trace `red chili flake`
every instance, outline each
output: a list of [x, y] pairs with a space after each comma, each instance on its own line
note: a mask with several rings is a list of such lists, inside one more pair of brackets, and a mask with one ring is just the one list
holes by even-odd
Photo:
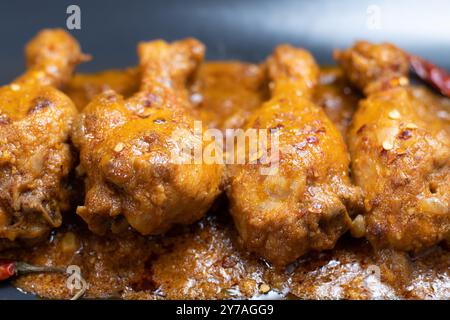
[[314, 133], [325, 133], [326, 132], [326, 128], [323, 126], [321, 127], [320, 127], [314, 131], [316, 132]]
[[358, 129], [356, 132], [358, 134], [362, 133], [364, 131], [367, 126], [368, 125], [364, 124], [359, 128]]
[[144, 97], [143, 102], [144, 107], [151, 107], [154, 103], [158, 103], [159, 102], [159, 98], [153, 94], [151, 93]]
[[307, 142], [311, 144], [317, 144], [319, 140], [318, 139], [316, 136], [310, 135], [312, 136], [307, 136], [306, 139]]
[[389, 154], [388, 152], [387, 163], [390, 164], [391, 164], [401, 156], [396, 153], [390, 152]]
[[44, 97], [38, 97], [33, 100], [33, 104], [27, 112], [27, 114], [33, 114], [43, 109], [50, 107], [52, 104], [52, 102], [48, 99]]
[[399, 133], [398, 137], [403, 140], [407, 140], [412, 137], [412, 132], [409, 130], [403, 130], [403, 131]]
[[376, 197], [372, 199], [369, 202], [372, 207], [378, 206], [381, 202], [379, 198], [380, 197]]
[[380, 154], [384, 161], [386, 161], [387, 164], [392, 164], [400, 155], [395, 152], [394, 152], [391, 150], [386, 150], [382, 148], [382, 149]]
[[237, 263], [237, 261], [235, 257], [231, 256], [226, 256], [222, 261], [222, 267], [225, 268], [230, 268], [234, 267]]
[[444, 95], [450, 97], [450, 74], [445, 70], [418, 56], [414, 55], [409, 55], [409, 60], [413, 71], [423, 80], [427, 82], [440, 91]]

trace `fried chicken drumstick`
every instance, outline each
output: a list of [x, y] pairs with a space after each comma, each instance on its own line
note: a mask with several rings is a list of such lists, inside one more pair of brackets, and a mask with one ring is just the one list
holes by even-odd
[[62, 221], [61, 212], [69, 208], [67, 177], [72, 166], [72, 154], [68, 141], [71, 127], [77, 113], [75, 106], [68, 97], [56, 89], [67, 83], [76, 65], [86, 58], [81, 52], [78, 43], [68, 34], [61, 30], [43, 30], [26, 46], [26, 55], [28, 71], [9, 85], [0, 88], [0, 238], [4, 242], [28, 239], [36, 239], [46, 234], [52, 228], [60, 226]]
[[[183, 140], [195, 146], [202, 143], [194, 134], [194, 119], [189, 116], [185, 110], [189, 105], [189, 94], [186, 88], [187, 82], [196, 70], [204, 55], [204, 46], [196, 40], [187, 39], [169, 44], [163, 41], [156, 41], [140, 44], [138, 49], [142, 78], [141, 90], [127, 100], [113, 91], [107, 91], [96, 97], [83, 111], [74, 134], [74, 141], [80, 152], [80, 171], [86, 173], [86, 193], [84, 206], [78, 207], [77, 213], [88, 223], [90, 230], [101, 235], [109, 230], [117, 232], [127, 229], [129, 225], [143, 235], [151, 235], [164, 232], [175, 224], [189, 224], [202, 217], [219, 193], [223, 168], [217, 164], [175, 163], [172, 156], [181, 152]], [[183, 132], [180, 139], [176, 132]]]
[[278, 131], [280, 156], [277, 173], [264, 175], [261, 171], [262, 164], [232, 165], [229, 169], [230, 186], [228, 191], [232, 215], [244, 246], [278, 266], [284, 266], [311, 250], [323, 250], [333, 248], [338, 238], [349, 229], [351, 223], [350, 212], [362, 206], [361, 192], [350, 184], [348, 173], [349, 167], [349, 157], [342, 137], [337, 129], [321, 108], [312, 102], [312, 91], [318, 79], [319, 70], [313, 58], [307, 51], [286, 45], [278, 46], [266, 63], [271, 81], [272, 98], [261, 106], [250, 118], [245, 128], [264, 128]]
[[367, 95], [366, 99], [361, 101], [353, 119], [349, 134], [349, 148], [352, 158], [352, 171], [357, 184], [362, 187], [366, 194], [365, 206], [366, 210], [365, 223], [359, 224], [357, 234], [365, 235], [376, 248], [388, 247], [408, 251], [416, 251], [450, 239], [450, 128], [447, 122], [438, 117], [439, 105], [432, 100], [420, 98], [415, 89], [408, 86], [408, 57], [403, 51], [390, 44], [375, 45], [365, 42], [358, 42], [350, 49], [336, 52], [335, 56], [344, 69], [349, 79]]

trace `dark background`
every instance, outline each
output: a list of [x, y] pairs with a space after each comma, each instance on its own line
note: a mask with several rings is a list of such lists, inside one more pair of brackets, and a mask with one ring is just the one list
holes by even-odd
[[[260, 0], [231, 0], [219, 1], [213, 0], [173, 1], [116, 0], [102, 1], [73, 0], [9, 1], [1, 0], [0, 5], [0, 83], [6, 83], [23, 71], [23, 45], [39, 30], [46, 27], [66, 27], [66, 7], [72, 3], [81, 7], [81, 30], [72, 32], [79, 39], [85, 52], [92, 54], [95, 60], [80, 67], [84, 71], [92, 71], [129, 66], [136, 63], [135, 47], [138, 41], [159, 38], [171, 40], [189, 36], [197, 37], [208, 46], [208, 59], [239, 59], [253, 61], [260, 61], [269, 54], [275, 45], [281, 42], [288, 42], [311, 50], [320, 63], [332, 63], [331, 49], [350, 45], [356, 39], [366, 39], [376, 41], [391, 41], [403, 48], [422, 55], [443, 66], [450, 68], [450, 0], [424, 1], [399, 0], [393, 1], [371, 0], [353, 1], [349, 0], [333, 1], [320, 0], [310, 1], [280, 0], [276, 1]], [[370, 5], [377, 5], [380, 9], [381, 30], [372, 30], [367, 27], [367, 10]]]
[[[134, 65], [136, 61], [135, 47], [138, 41], [159, 38], [170, 40], [191, 36], [196, 37], [208, 45], [207, 58], [212, 59], [236, 59], [252, 61], [261, 61], [271, 52], [274, 46], [282, 42], [287, 42], [310, 49], [321, 64], [332, 64], [332, 49], [348, 46], [357, 39], [365, 39], [375, 41], [390, 41], [411, 52], [421, 55], [450, 70], [450, 1], [443, 0], [425, 1], [398, 0], [394, 1], [370, 0], [353, 1], [349, 0], [333, 1], [320, 0], [312, 1], [279, 0], [275, 1], [261, 0], [211, 0], [175, 1], [113, 0], [105, 1], [71, 0], [12, 1], [0, 0], [0, 84], [6, 84], [24, 70], [23, 48], [26, 42], [35, 35], [38, 30], [49, 27], [66, 27], [66, 9], [72, 3], [81, 7], [81, 30], [72, 32], [79, 40], [85, 52], [93, 55], [94, 60], [81, 66], [81, 71], [97, 71]], [[374, 30], [367, 27], [369, 5], [377, 5], [380, 10], [381, 29]], [[0, 299], [19, 297], [17, 290], [0, 284]]]

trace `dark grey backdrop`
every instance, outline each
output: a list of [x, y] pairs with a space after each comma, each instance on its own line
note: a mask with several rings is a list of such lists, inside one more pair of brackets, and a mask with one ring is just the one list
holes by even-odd
[[[6, 83], [23, 71], [23, 45], [42, 27], [66, 27], [66, 7], [72, 3], [81, 6], [81, 30], [72, 32], [80, 41], [85, 52], [93, 55], [93, 61], [80, 67], [84, 71], [95, 71], [132, 65], [136, 63], [135, 45], [138, 41], [159, 38], [171, 40], [193, 35], [205, 42], [208, 48], [207, 55], [209, 59], [236, 59], [259, 61], [268, 55], [275, 45], [281, 42], [288, 42], [310, 49], [320, 63], [332, 63], [331, 53], [333, 48], [349, 46], [355, 39], [366, 39], [376, 41], [391, 41], [412, 52], [422, 55], [443, 66], [450, 68], [450, 1], [442, 0], [426, 1], [398, 0], [394, 1], [370, 0], [353, 1], [349, 0], [335, 1], [318, 0], [314, 1], [276, 0], [228, 0], [220, 1], [212, 0], [174, 1], [114, 0], [104, 1], [72, 0], [10, 1], [0, 0], [0, 84]], [[368, 28], [367, 23], [373, 4], [379, 13], [380, 29]], [[0, 285], [0, 298], [19, 297], [14, 289]]]
[[[173, 1], [116, 0], [102, 1], [73, 0], [9, 1], [1, 0], [0, 5], [0, 83], [7, 82], [23, 70], [23, 45], [40, 29], [46, 27], [65, 27], [66, 9], [69, 4], [79, 4], [82, 14], [82, 29], [73, 33], [80, 41], [85, 52], [93, 54], [94, 58], [92, 62], [81, 67], [83, 71], [94, 71], [108, 68], [128, 66], [136, 63], [135, 46], [138, 41], [160, 37], [170, 40], [194, 35], [208, 45], [208, 59], [240, 59], [258, 61], [264, 58], [278, 42], [289, 42], [309, 48], [321, 63], [330, 63], [332, 48], [347, 46], [356, 39], [389, 40], [408, 50], [421, 54], [446, 67], [450, 67], [450, 0], [423, 1], [399, 0], [394, 1], [370, 0], [353, 1], [349, 0], [333, 1], [319, 0], [313, 1], [279, 0], [275, 1], [261, 0], [213, 0]], [[369, 5], [377, 5], [380, 10], [381, 29], [371, 29], [367, 27]]]

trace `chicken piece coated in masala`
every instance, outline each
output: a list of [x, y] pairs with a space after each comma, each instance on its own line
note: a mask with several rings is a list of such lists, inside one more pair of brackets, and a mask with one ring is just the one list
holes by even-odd
[[185, 110], [190, 107], [189, 94], [186, 86], [204, 57], [204, 45], [193, 39], [187, 39], [170, 44], [160, 41], [141, 43], [138, 48], [142, 80], [140, 90], [127, 100], [113, 91], [106, 91], [95, 98], [84, 110], [80, 117], [74, 133], [74, 141], [80, 152], [80, 172], [85, 174], [86, 195], [84, 205], [77, 208], [77, 214], [83, 218], [94, 233], [102, 234], [108, 231], [121, 232], [130, 226], [143, 235], [161, 234], [176, 224], [189, 224], [201, 218], [209, 208], [220, 191], [222, 168], [220, 164], [207, 164], [202, 161], [179, 161], [178, 156], [187, 155], [183, 151], [187, 145], [197, 150], [202, 148], [202, 139], [194, 133], [194, 120]]
[[443, 240], [450, 240], [450, 128], [447, 121], [439, 116], [442, 112], [439, 100], [423, 97], [417, 89], [408, 86], [408, 57], [403, 51], [390, 44], [371, 44], [367, 42], [358, 42], [350, 49], [335, 52], [335, 56], [352, 82], [366, 94], [367, 98], [361, 101], [353, 119], [348, 138], [352, 162], [352, 171], [356, 182], [365, 191], [365, 219], [360, 219], [355, 231], [359, 236], [364, 234], [376, 248], [390, 247], [398, 250], [417, 251], [433, 245]]
[[[255, 111], [246, 124], [244, 129], [257, 128], [277, 133], [279, 149], [277, 160], [277, 170], [260, 170], [267, 165], [261, 162], [228, 166], [229, 183], [228, 194], [231, 205], [231, 212], [243, 244], [249, 250], [261, 256], [277, 266], [287, 265], [311, 250], [319, 251], [333, 248], [338, 238], [349, 229], [351, 224], [351, 215], [362, 206], [361, 192], [350, 184], [348, 173], [350, 160], [342, 137], [338, 130], [321, 108], [312, 102], [313, 89], [318, 80], [319, 70], [313, 58], [307, 51], [286, 45], [277, 47], [266, 63], [270, 80], [271, 98]], [[271, 159], [274, 155], [267, 151]]]
[[41, 31], [26, 47], [26, 56], [28, 69], [24, 74], [9, 85], [0, 88], [0, 238], [4, 244], [18, 240], [36, 240], [43, 237], [53, 228], [59, 227], [62, 222], [61, 213], [69, 208], [69, 188], [66, 180], [73, 164], [72, 152], [68, 141], [71, 128], [77, 114], [77, 110], [71, 100], [64, 94], [56, 89], [67, 83], [77, 63], [85, 59], [76, 40], [61, 29]]

